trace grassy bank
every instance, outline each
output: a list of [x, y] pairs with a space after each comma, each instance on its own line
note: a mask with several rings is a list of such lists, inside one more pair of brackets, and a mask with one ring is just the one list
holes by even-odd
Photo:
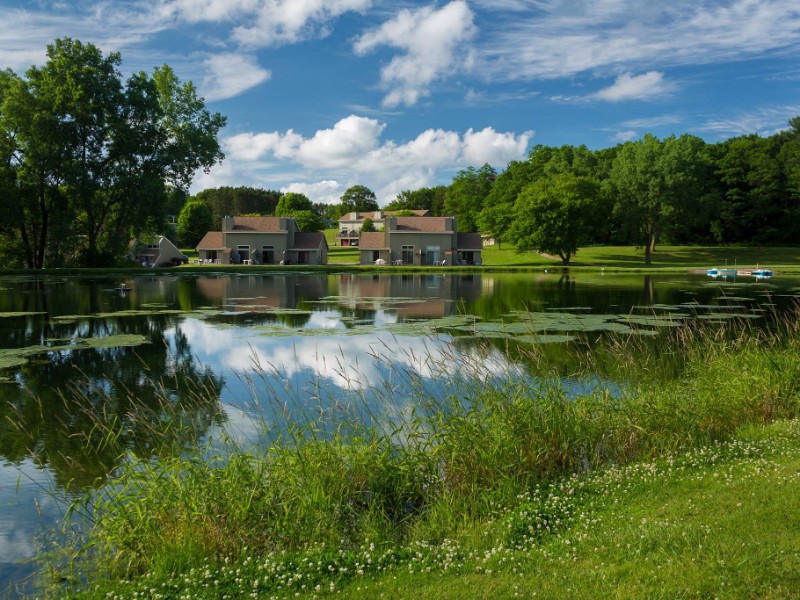
[[[524, 383], [512, 372], [499, 384], [488, 360], [476, 359], [475, 380], [452, 386], [448, 398], [430, 397], [420, 379], [412, 404], [391, 396], [392, 385], [386, 381], [387, 404], [396, 410], [363, 425], [325, 413], [304, 423], [262, 424], [275, 441], [267, 447], [241, 449], [229, 444], [218, 454], [131, 463], [120, 471], [117, 486], [101, 489], [75, 508], [91, 517], [88, 540], [73, 564], [78, 580], [91, 580], [91, 586], [59, 591], [98, 597], [163, 593], [165, 597], [278, 596], [338, 590], [357, 598], [365, 586], [393, 597], [448, 597], [481, 593], [492, 598], [539, 592], [552, 597], [572, 597], [586, 579], [587, 596], [709, 595], [731, 582], [731, 598], [744, 588], [778, 596], [796, 584], [798, 527], [778, 538], [780, 509], [797, 507], [798, 426], [790, 421], [800, 416], [800, 337], [796, 319], [789, 319], [770, 334], [741, 329], [672, 332], [667, 354], [622, 338], [602, 352], [575, 358], [587, 373], [605, 370], [598, 360], [611, 361], [624, 392], [601, 388], [572, 397], [553, 378]], [[270, 403], [268, 387], [253, 386], [258, 401]], [[549, 367], [532, 354], [526, 361], [547, 375]], [[739, 506], [730, 505], [740, 494], [757, 493]], [[764, 517], [760, 525], [744, 523], [754, 514]], [[392, 377], [417, 378], [413, 372], [397, 372]], [[274, 383], [268, 372], [253, 381]], [[714, 519], [716, 503], [727, 509]]]
[[[759, 266], [770, 268], [777, 273], [800, 273], [800, 247], [763, 247], [661, 246], [653, 255], [651, 266], [644, 265], [644, 252], [642, 248], [622, 246], [596, 246], [579, 249], [569, 268], [576, 270], [620, 270], [630, 272], [685, 272], [689, 270], [703, 270], [713, 267], [736, 267], [744, 269]], [[330, 247], [327, 265], [199, 265], [193, 262], [173, 268], [155, 269], [136, 267], [91, 269], [86, 268], [45, 269], [34, 273], [41, 274], [76, 275], [165, 274], [191, 272], [289, 272], [293, 271], [314, 272], [340, 272], [344, 270], [399, 273], [413, 271], [459, 272], [503, 270], [537, 271], [551, 268], [562, 269], [561, 260], [531, 252], [518, 254], [512, 245], [484, 246], [482, 253], [482, 267], [402, 267], [359, 265], [359, 248]], [[31, 275], [34, 271], [23, 269], [1, 269], [0, 274], [11, 275]]]

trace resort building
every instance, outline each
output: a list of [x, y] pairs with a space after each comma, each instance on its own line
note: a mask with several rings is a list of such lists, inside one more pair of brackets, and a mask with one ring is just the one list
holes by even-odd
[[336, 236], [339, 245], [345, 247], [359, 245], [360, 232], [366, 219], [371, 220], [378, 231], [384, 228], [384, 218], [392, 216], [396, 216], [398, 212], [410, 212], [417, 216], [430, 216], [430, 211], [426, 210], [396, 211], [383, 211], [380, 210], [371, 212], [348, 212], [339, 219], [339, 230]]
[[223, 217], [221, 231], [211, 231], [206, 234], [197, 246], [199, 261], [220, 264], [297, 264], [316, 265], [327, 264], [328, 245], [323, 232], [300, 232], [295, 219], [291, 217]]
[[458, 233], [456, 219], [452, 217], [398, 217], [385, 217], [383, 231], [362, 233], [360, 240], [360, 264], [425, 265], [439, 265], [443, 266], [464, 265], [481, 265], [482, 237], [477, 233]]

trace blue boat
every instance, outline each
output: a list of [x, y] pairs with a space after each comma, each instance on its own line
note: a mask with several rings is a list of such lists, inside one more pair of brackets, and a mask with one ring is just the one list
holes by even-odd
[[737, 273], [736, 269], [732, 268], [722, 268], [724, 269], [717, 268], [713, 268], [706, 271], [707, 275], [712, 277], [716, 277], [723, 276], [721, 277], [735, 276]]

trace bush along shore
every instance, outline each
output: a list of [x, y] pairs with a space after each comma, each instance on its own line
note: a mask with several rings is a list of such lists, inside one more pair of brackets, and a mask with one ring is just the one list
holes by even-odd
[[[564, 388], [535, 350], [523, 359], [542, 376], [534, 381], [509, 372], [501, 382], [481, 374], [452, 387], [447, 398], [431, 396], [421, 378], [411, 398], [393, 398], [387, 382], [389, 414], [369, 411], [359, 421], [309, 409], [302, 422], [286, 419], [285, 401], [268, 397], [277, 379], [264, 372], [252, 375], [253, 400], [276, 405], [261, 424], [264, 444], [242, 448], [231, 440], [211, 442], [204, 451], [156, 461], [138, 460], [132, 453], [113, 481], [74, 502], [68, 523], [83, 515], [84, 524], [43, 555], [43, 591], [56, 596], [110, 598], [257, 598], [340, 595], [344, 597], [610, 597], [781, 597], [799, 594], [800, 561], [800, 337], [796, 314], [765, 332], [734, 322], [723, 329], [675, 330], [658, 346], [623, 337], [575, 357], [576, 378], [591, 374], [616, 383], [577, 394]], [[111, 444], [99, 425], [90, 443]]]

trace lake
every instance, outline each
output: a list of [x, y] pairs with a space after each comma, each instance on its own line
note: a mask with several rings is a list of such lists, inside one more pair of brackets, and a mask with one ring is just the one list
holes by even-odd
[[[88, 434], [99, 418], [139, 455], [159, 457], [157, 426], [165, 412], [180, 419], [175, 442], [186, 448], [199, 447], [209, 438], [226, 434], [247, 445], [263, 439], [264, 427], [279, 430], [287, 421], [325, 413], [335, 419], [362, 418], [382, 422], [407, 410], [418, 385], [437, 395], [455, 393], [473, 377], [514, 372], [524, 377], [526, 362], [509, 350], [534, 347], [570, 373], [569, 359], [562, 349], [571, 344], [587, 344], [608, 334], [658, 340], [668, 328], [723, 323], [735, 318], [767, 324], [769, 314], [795, 306], [800, 293], [800, 280], [780, 277], [760, 281], [748, 276], [727, 280], [698, 275], [628, 275], [596, 273], [500, 273], [316, 274], [264, 273], [151, 274], [131, 277], [0, 277], [0, 453], [4, 462], [0, 470], [0, 589], [13, 593], [14, 585], [32, 572], [28, 560], [47, 540], [46, 531], [62, 514], [64, 496], [103, 482], [117, 456], [88, 451], [79, 433]], [[186, 375], [204, 390], [185, 385]]]

